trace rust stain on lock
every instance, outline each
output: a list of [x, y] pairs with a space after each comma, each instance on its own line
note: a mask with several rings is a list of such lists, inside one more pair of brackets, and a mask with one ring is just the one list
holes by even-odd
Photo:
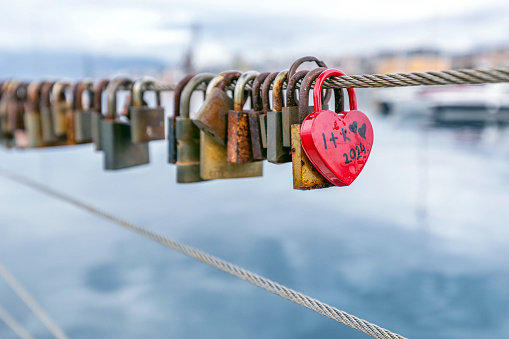
[[245, 163], [253, 161], [249, 123], [249, 116], [247, 112], [239, 111], [232, 111], [229, 112], [228, 119], [228, 126], [229, 136], [227, 155], [228, 153], [228, 161], [234, 163]]

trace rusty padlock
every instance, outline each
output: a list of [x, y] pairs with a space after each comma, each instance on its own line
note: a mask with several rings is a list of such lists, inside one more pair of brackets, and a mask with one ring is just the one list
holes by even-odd
[[154, 140], [162, 140], [165, 138], [164, 121], [164, 109], [161, 105], [160, 92], [155, 90], [156, 100], [156, 107], [150, 107], [146, 105], [143, 99], [144, 92], [146, 91], [148, 86], [157, 84], [157, 80], [150, 77], [144, 77], [134, 82], [132, 91], [133, 105], [130, 109], [131, 131], [132, 142], [136, 143], [153, 141]]
[[229, 97], [225, 91], [225, 87], [234, 80], [238, 79], [242, 73], [237, 71], [226, 71], [219, 74], [213, 79], [211, 81], [208, 86], [205, 100], [193, 121], [198, 128], [220, 145], [226, 145], [227, 138], [228, 118], [228, 113], [233, 107], [233, 100]]
[[[255, 163], [231, 163], [227, 161], [227, 146], [218, 143], [204, 131], [200, 131], [200, 176], [205, 180], [218, 179], [256, 177], [261, 175], [259, 165]], [[220, 74], [212, 79], [208, 86], [206, 95], [214, 95], [214, 91], [217, 87], [224, 88], [233, 81], [238, 79], [241, 73], [233, 71]], [[230, 98], [231, 105], [230, 110], [233, 109], [234, 103]]]
[[118, 78], [111, 81], [107, 88], [108, 94], [108, 112], [104, 119], [101, 120], [101, 141], [104, 152], [104, 168], [108, 170], [117, 170], [145, 164], [149, 163], [149, 156], [148, 143], [132, 143], [131, 138], [131, 128], [128, 119], [117, 114], [117, 92], [131, 85], [132, 81], [126, 78]]
[[27, 101], [25, 107], [24, 122], [28, 137], [28, 147], [33, 148], [42, 147], [43, 145], [41, 120], [40, 107], [41, 92], [44, 82], [34, 81], [29, 84], [27, 90]]
[[8, 131], [13, 135], [14, 139], [14, 145], [18, 148], [22, 149], [28, 147], [28, 136], [25, 130], [24, 120], [25, 104], [27, 96], [27, 91], [28, 83], [20, 82], [12, 88], [12, 96], [9, 102], [8, 111]]
[[96, 151], [103, 151], [103, 146], [101, 136], [101, 122], [104, 118], [102, 106], [102, 100], [103, 92], [106, 92], [108, 86], [111, 80], [108, 79], [103, 79], [97, 83], [94, 88], [94, 92], [93, 111], [91, 115], [91, 130], [92, 142], [94, 143]]
[[283, 70], [276, 77], [273, 84], [273, 110], [267, 112], [267, 161], [272, 163], [279, 164], [289, 162], [291, 161], [291, 148], [283, 146], [282, 129], [282, 108], [284, 107], [283, 90], [284, 83], [287, 81], [288, 70]]
[[175, 88], [174, 93], [174, 106], [173, 115], [168, 117], [168, 130], [167, 134], [168, 148], [168, 163], [175, 164], [177, 160], [177, 150], [176, 127], [176, 119], [180, 114], [180, 102], [181, 94], [183, 89], [186, 85], [196, 74], [189, 74], [179, 81]]
[[[249, 124], [249, 114], [254, 111], [253, 109], [249, 110], [243, 110], [244, 102], [245, 89], [248, 82], [255, 79], [260, 73], [255, 71], [247, 71], [240, 76], [235, 87], [234, 94], [234, 105], [233, 110], [230, 110], [228, 114], [228, 130], [227, 153], [227, 161], [233, 163], [246, 163], [254, 161], [252, 152], [250, 131]], [[260, 176], [262, 174], [262, 167], [260, 162], [259, 169]]]
[[[308, 72], [302, 82], [299, 95], [300, 99], [299, 104], [299, 124], [293, 124], [291, 128], [292, 154], [293, 188], [300, 190], [307, 190], [331, 187], [333, 185], [319, 173], [309, 160], [302, 148], [300, 134], [301, 123], [307, 115], [309, 111], [309, 93], [314, 80], [327, 68], [321, 67]], [[343, 98], [343, 94], [341, 90], [335, 90], [335, 104], [336, 110], [343, 111], [344, 105]]]
[[[93, 81], [85, 80], [77, 83], [73, 94], [73, 110], [74, 136], [76, 143], [88, 143], [92, 141], [92, 120], [94, 97]], [[87, 105], [85, 109], [83, 103], [83, 96], [86, 92], [87, 96]]]
[[[299, 111], [298, 99], [295, 96], [295, 90], [296, 83], [306, 75], [308, 71], [301, 71], [297, 73], [297, 70], [302, 63], [309, 62], [315, 62], [318, 67], [327, 67], [326, 63], [312, 56], [307, 56], [297, 59], [292, 65], [288, 73], [288, 83], [286, 95], [286, 106], [282, 108], [283, 140], [283, 146], [287, 147], [291, 147], [291, 125], [300, 123], [298, 119]], [[322, 102], [326, 104], [330, 99], [332, 92], [331, 90], [327, 90]], [[313, 112], [314, 107], [310, 106], [308, 111]], [[296, 74], [299, 75], [293, 79]]]
[[53, 130], [53, 119], [51, 111], [51, 97], [55, 81], [47, 81], [42, 85], [41, 90], [40, 108], [41, 118], [42, 139], [45, 146], [52, 145], [61, 145], [65, 144], [65, 138], [58, 138], [55, 134]]
[[[72, 91], [71, 85], [69, 82], [61, 81], [57, 81], [52, 88], [52, 92], [53, 102], [51, 108], [53, 127], [53, 131], [56, 136], [62, 138], [68, 138], [68, 143], [73, 145], [74, 141], [74, 136], [73, 138], [74, 131], [69, 131], [69, 125], [73, 125], [70, 119], [70, 115], [72, 115], [71, 105], [67, 97], [68, 91]], [[72, 132], [72, 135], [68, 136], [69, 132]]]
[[261, 130], [260, 125], [260, 118], [259, 118], [261, 114], [265, 114], [268, 112], [263, 110], [263, 104], [261, 96], [261, 88], [264, 81], [270, 74], [270, 72], [265, 72], [260, 74], [254, 79], [251, 93], [253, 111], [249, 115], [249, 124], [251, 140], [252, 152], [254, 161], [265, 160], [267, 151], [265, 147], [263, 147], [262, 142]]
[[11, 80], [7, 80], [2, 85], [2, 97], [0, 101], [0, 144], [7, 148], [11, 148], [13, 145], [13, 135], [9, 132], [8, 123], [8, 111], [9, 103], [11, 99], [12, 95], [12, 88], [19, 82]]
[[189, 183], [202, 181], [204, 180], [200, 175], [200, 130], [193, 122], [190, 118], [190, 103], [192, 95], [199, 85], [204, 84], [206, 85], [213, 79], [214, 75], [210, 73], [201, 73], [193, 77], [184, 87], [181, 94], [180, 103], [180, 115], [176, 117], [176, 121], [177, 157], [176, 166], [177, 164], [177, 183]]
[[262, 88], [262, 99], [263, 113], [259, 113], [259, 122], [260, 134], [263, 148], [267, 148], [267, 112], [271, 110], [270, 105], [269, 92], [272, 85], [279, 72], [274, 72], [267, 76], [263, 83]]

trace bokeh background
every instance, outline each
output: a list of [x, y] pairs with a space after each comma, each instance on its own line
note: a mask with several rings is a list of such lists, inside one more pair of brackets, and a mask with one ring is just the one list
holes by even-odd
[[[292, 190], [291, 164], [275, 165], [264, 163], [264, 178], [221, 180], [185, 185], [175, 183], [175, 167], [166, 163], [166, 141], [150, 142], [151, 164], [120, 171], [103, 171], [103, 155], [90, 145], [31, 150], [0, 149], [0, 166], [30, 178], [162, 234], [204, 250], [409, 338], [503, 338], [509, 336], [508, 204], [509, 200], [509, 88], [503, 85], [358, 90], [359, 108], [371, 118], [375, 133], [374, 150], [364, 171], [350, 187], [301, 192]], [[3, 1], [0, 25], [0, 78], [93, 80], [126, 72], [134, 77], [151, 75], [166, 83], [175, 83], [187, 72], [217, 72], [228, 69], [272, 71], [288, 68], [296, 58], [311, 54], [350, 74], [420, 71], [509, 65], [509, 4], [505, 1], [350, 1], [279, 2], [197, 1]], [[367, 338], [365, 335], [160, 246], [76, 208], [0, 177], [0, 259], [71, 338]], [[36, 338], [52, 338], [49, 332], [0, 278], [0, 304]], [[168, 115], [172, 115], [172, 96], [166, 93], [162, 101]], [[0, 321], [0, 339], [17, 337]]]

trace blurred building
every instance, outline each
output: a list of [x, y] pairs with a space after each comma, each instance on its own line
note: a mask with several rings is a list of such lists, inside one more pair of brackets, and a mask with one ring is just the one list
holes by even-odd
[[401, 52], [388, 52], [380, 53], [377, 57], [378, 61], [375, 67], [375, 72], [380, 73], [414, 72], [440, 70], [449, 69], [452, 64], [452, 59], [436, 49], [420, 49], [416, 50], [413, 50]]

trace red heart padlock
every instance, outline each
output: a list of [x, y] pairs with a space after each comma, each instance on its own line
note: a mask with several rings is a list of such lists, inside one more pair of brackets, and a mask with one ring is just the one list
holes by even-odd
[[357, 103], [354, 88], [348, 88], [350, 110], [338, 113], [326, 110], [322, 111], [321, 90], [323, 83], [330, 76], [346, 76], [344, 72], [334, 69], [330, 69], [323, 72], [316, 80], [313, 93], [314, 105], [314, 112], [308, 115], [304, 120], [301, 127], [301, 143], [306, 154], [317, 170], [328, 180], [336, 186], [348, 186], [354, 181], [363, 169], [372, 150], [373, 138], [373, 131], [372, 126], [367, 116], [357, 109]]

